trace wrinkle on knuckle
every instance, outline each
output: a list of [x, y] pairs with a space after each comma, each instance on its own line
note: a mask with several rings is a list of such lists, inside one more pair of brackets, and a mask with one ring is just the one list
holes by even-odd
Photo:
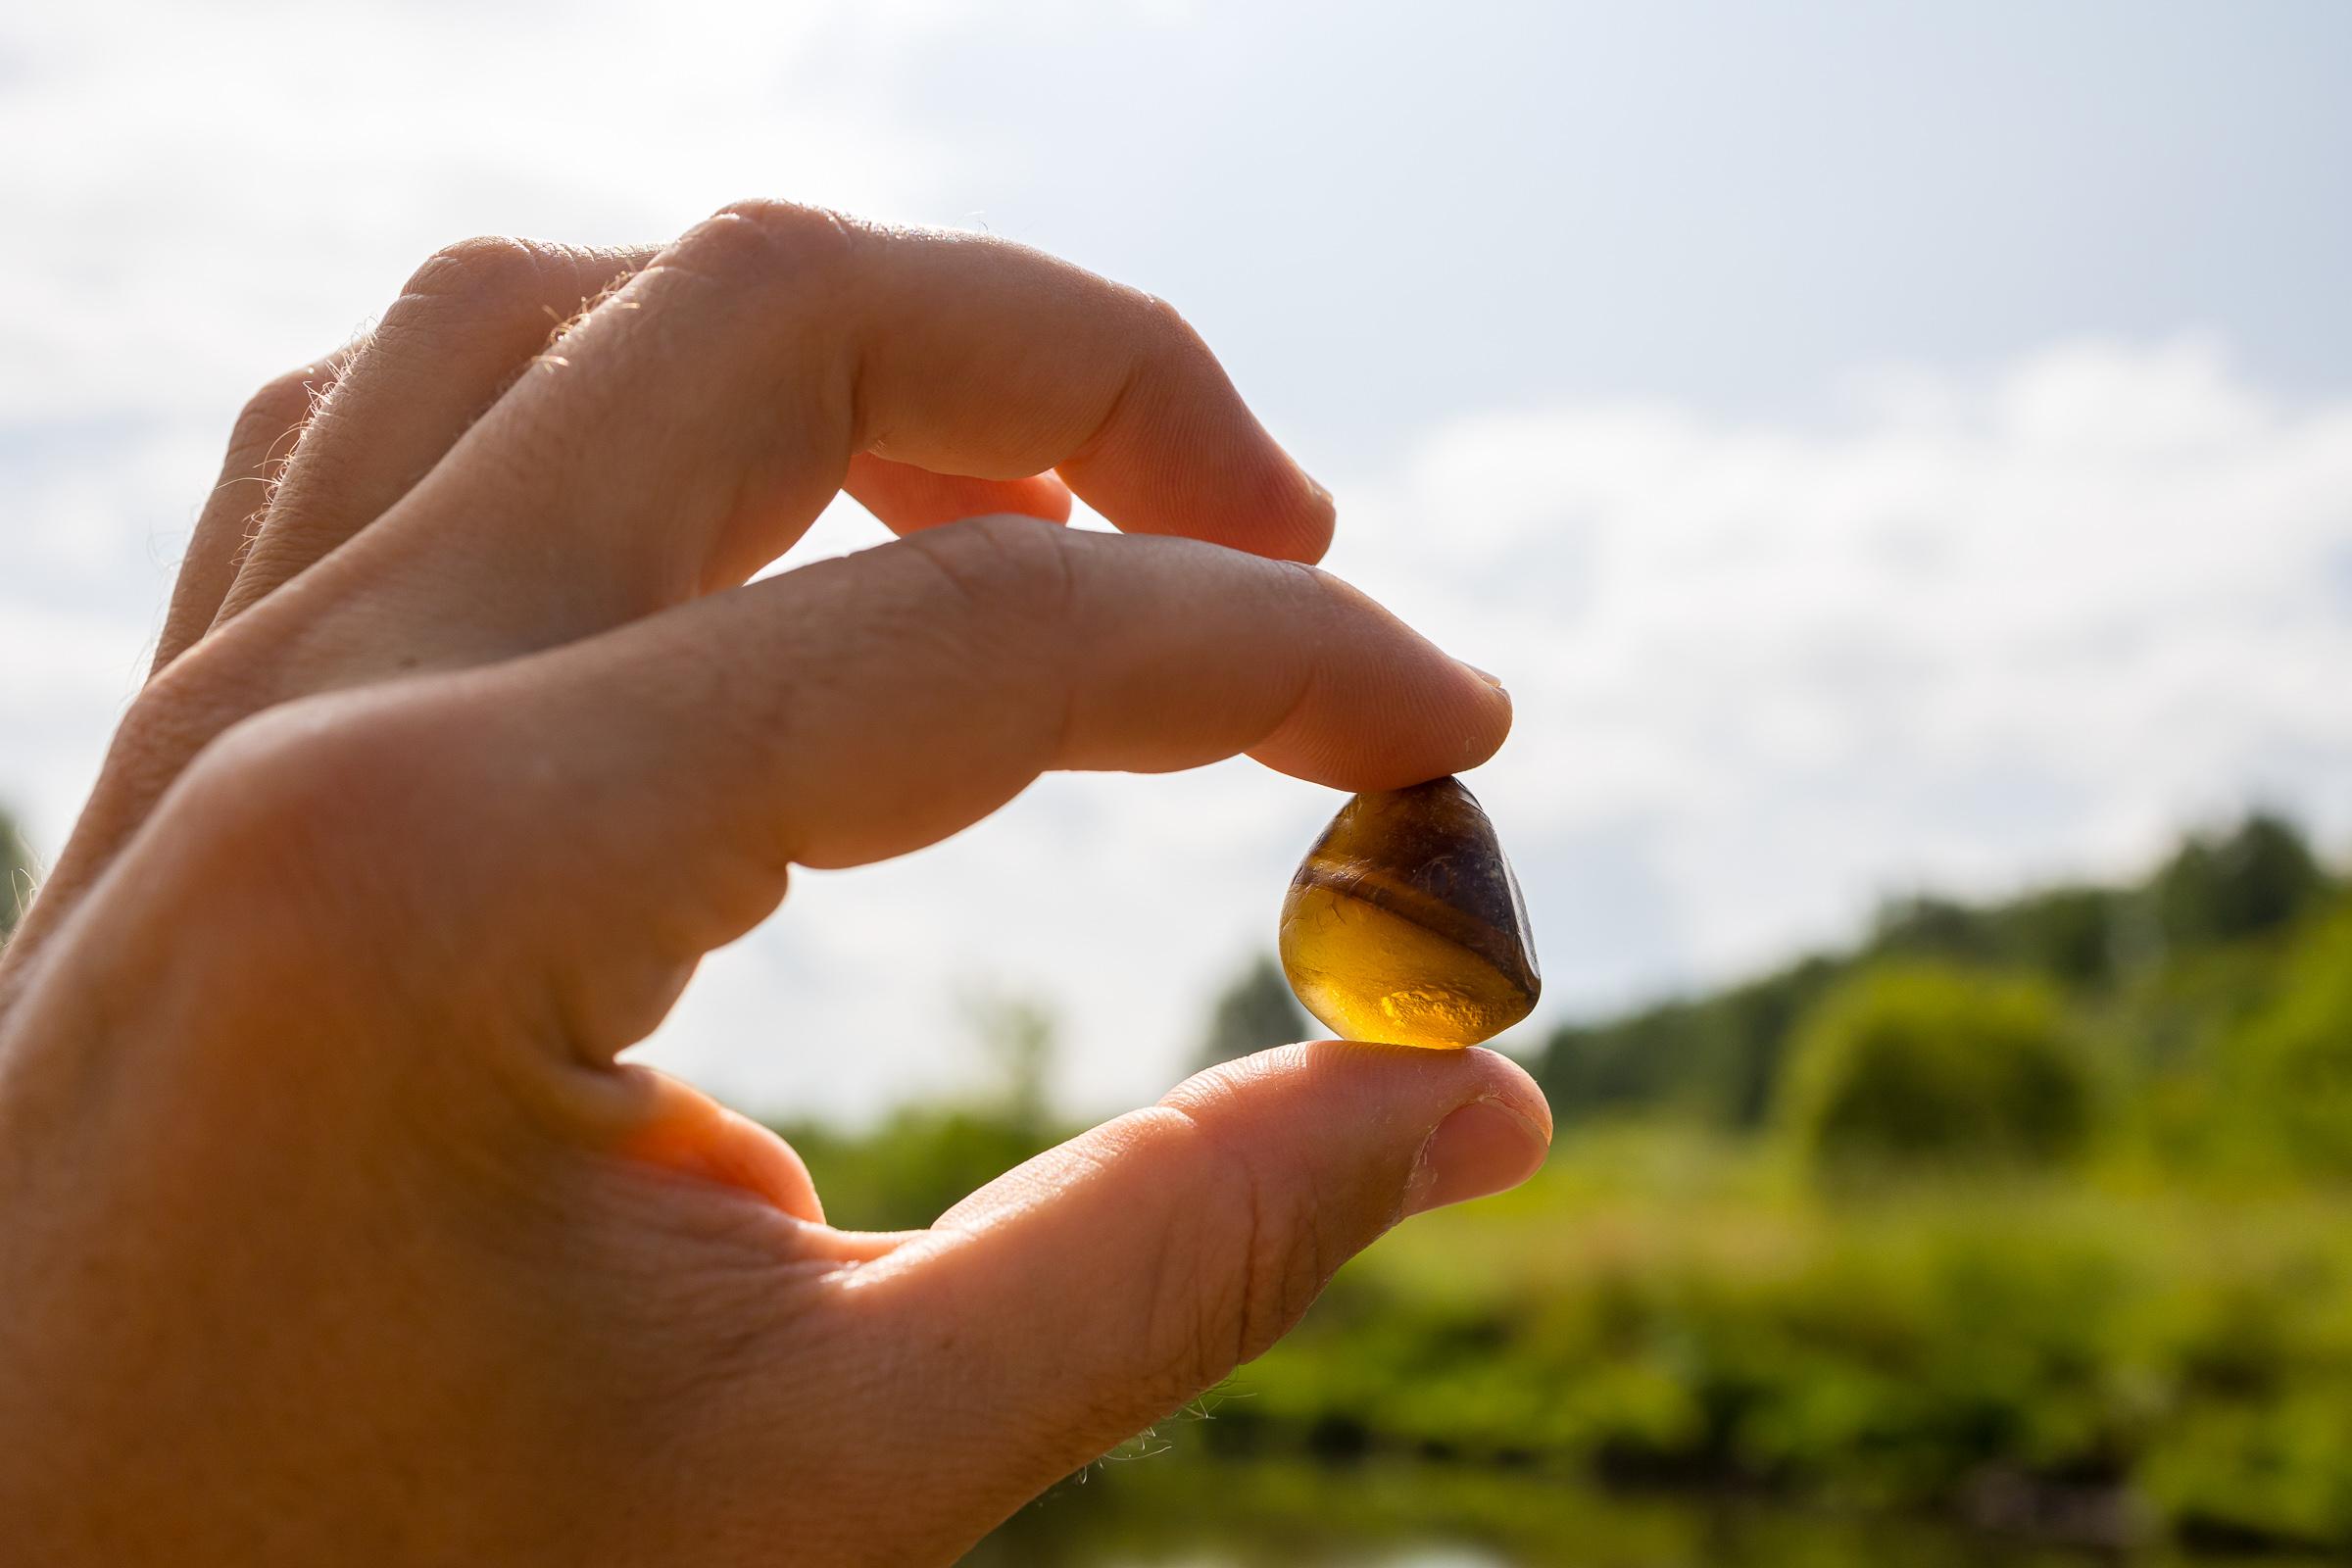
[[1266, 564], [1271, 581], [1279, 585], [1276, 591], [1285, 597], [1285, 611], [1312, 618], [1322, 628], [1350, 615], [1363, 601], [1361, 594], [1316, 564], [1291, 560], [1268, 560]]
[[968, 519], [909, 536], [903, 543], [938, 572], [977, 629], [1051, 641], [1069, 625], [1077, 599], [1078, 568], [1073, 556], [1079, 547], [1063, 529], [1038, 520], [1005, 514]]
[[1200, 1146], [1196, 1152], [1215, 1174], [1195, 1202], [1195, 1211], [1177, 1250], [1189, 1256], [1192, 1267], [1156, 1271], [1153, 1308], [1162, 1392], [1172, 1400], [1189, 1397], [1270, 1348], [1301, 1316], [1329, 1278], [1312, 1191], [1277, 1178], [1238, 1141], [1218, 1135], [1210, 1120], [1171, 1105]]
[[1272, 589], [1269, 619], [1275, 624], [1299, 626], [1301, 632], [1292, 640], [1298, 653], [1295, 682], [1272, 723], [1265, 728], [1256, 744], [1262, 745], [1284, 739], [1306, 722], [1326, 685], [1326, 649], [1338, 645], [1339, 622], [1348, 613], [1339, 595], [1340, 580], [1311, 564], [1290, 561], [1269, 561], [1264, 564]]
[[537, 311], [547, 304], [560, 263], [547, 248], [525, 240], [501, 236], [476, 236], [440, 248], [413, 272], [385, 317], [382, 331], [394, 334], [454, 314], [466, 317]]
[[[665, 656], [645, 660], [645, 670], [673, 670], [674, 685], [652, 694], [674, 710], [701, 713], [706, 739], [725, 760], [719, 771], [735, 776], [776, 779], [788, 777], [810, 749], [807, 710], [825, 664], [796, 647], [780, 661], [808, 672], [799, 680], [744, 683], [739, 664], [728, 651], [704, 639], [680, 635], [667, 642]], [[792, 814], [776, 808], [776, 796], [762, 790], [725, 792], [717, 798], [727, 813], [724, 838], [735, 854], [729, 864], [735, 876], [710, 890], [722, 921], [740, 918], [746, 928], [764, 916], [780, 898], [801, 848]]]
[[[643, 270], [632, 287], [651, 318], [639, 329], [673, 356], [692, 356], [694, 373], [725, 376], [737, 395], [752, 402], [780, 402], [797, 412], [808, 449], [842, 465], [864, 444], [859, 314], [854, 297], [859, 251], [875, 230], [832, 211], [773, 201], [732, 203], [683, 234]], [[675, 331], [678, 322], [698, 323], [691, 338]], [[709, 336], [715, 331], [726, 335], [714, 357]]]
[[1128, 295], [1134, 319], [1126, 365], [1091, 429], [1063, 462], [1081, 465], [1101, 455], [1108, 442], [1117, 439], [1138, 397], [1149, 397], [1152, 383], [1181, 378], [1186, 368], [1213, 358], [1203, 338], [1179, 310], [1160, 296], [1130, 288], [1123, 291]]
[[668, 251], [666, 263], [728, 283], [783, 281], [802, 287], [843, 274], [859, 238], [860, 226], [848, 217], [827, 209], [775, 200], [756, 199], [730, 203], [682, 236]]
[[177, 660], [147, 683], [131, 701], [108, 747], [101, 774], [101, 789], [128, 787], [140, 795], [154, 795], [230, 721], [244, 696], [233, 684], [225, 690], [210, 664], [194, 654]]

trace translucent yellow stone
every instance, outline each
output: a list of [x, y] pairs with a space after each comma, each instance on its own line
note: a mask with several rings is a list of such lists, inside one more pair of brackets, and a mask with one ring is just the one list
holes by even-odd
[[1446, 777], [1401, 790], [1357, 795], [1343, 808], [1302, 861], [1283, 906], [1279, 949], [1286, 976], [1307, 1009], [1342, 1038], [1446, 1050], [1479, 1044], [1529, 1015], [1542, 984], [1520, 889], [1484, 809], [1458, 779]]

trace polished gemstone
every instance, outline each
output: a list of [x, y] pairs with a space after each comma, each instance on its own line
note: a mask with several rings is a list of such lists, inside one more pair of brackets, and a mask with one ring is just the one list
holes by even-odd
[[1440, 1049], [1474, 1046], [1526, 1017], [1540, 996], [1541, 980], [1520, 890], [1484, 808], [1458, 780], [1448, 776], [1401, 790], [1357, 795], [1344, 807], [1306, 856], [1291, 885], [1281, 915], [1280, 956], [1290, 984], [1310, 1012], [1343, 1038]]

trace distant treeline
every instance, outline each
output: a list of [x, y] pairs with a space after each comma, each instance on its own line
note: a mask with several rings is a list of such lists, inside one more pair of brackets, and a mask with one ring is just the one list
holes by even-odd
[[[2123, 885], [2066, 884], [1980, 905], [1923, 894], [1888, 902], [1863, 939], [1841, 953], [1805, 956], [1756, 980], [1553, 1032], [1530, 1061], [1563, 1125], [1610, 1120], [1670, 1121], [1739, 1136], [1781, 1126], [1815, 1154], [1959, 1166], [2063, 1162], [2101, 1140], [2173, 1164], [2284, 1164], [2294, 1173], [2352, 1171], [2352, 1104], [2327, 1085], [2352, 1082], [2352, 886], [2328, 870], [2293, 823], [2259, 812], [2227, 829], [2191, 836], [2144, 880]], [[968, 1190], [1071, 1131], [1044, 1111], [1039, 1081], [1054, 1051], [1050, 1014], [999, 1005], [974, 1018], [987, 1058], [1005, 1065], [999, 1089], [959, 1102], [905, 1106], [869, 1135], [800, 1122], [786, 1129], [830, 1179], [829, 1202], [864, 1225], [922, 1225]], [[1316, 1033], [1270, 957], [1259, 956], [1211, 1003], [1197, 1060], [1203, 1065]]]
[[1665, 1002], [1604, 1022], [1571, 1024], [1554, 1032], [1532, 1064], [1561, 1118], [1667, 1110], [1735, 1131], [1759, 1127], [1771, 1117], [1791, 1050], [1825, 999], [1865, 973], [1898, 965], [2018, 977], [2046, 986], [2110, 1059], [2107, 1065], [2142, 1081], [2194, 1066], [2243, 1008], [2276, 990], [2285, 938], [2342, 890], [2294, 825], [2276, 814], [2256, 813], [2227, 831], [2194, 835], [2145, 880], [2128, 885], [2066, 884], [1984, 905], [1921, 894], [1886, 904], [1867, 937], [1847, 952], [1805, 956], [1770, 974], [1701, 997]]

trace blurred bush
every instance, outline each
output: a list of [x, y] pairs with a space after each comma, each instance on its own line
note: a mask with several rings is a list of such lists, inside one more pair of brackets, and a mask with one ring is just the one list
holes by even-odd
[[1563, 1470], [1601, 1480], [1756, 1491], [1853, 1510], [1935, 1510], [2114, 1548], [2153, 1539], [2351, 1548], [2352, 1246], [2331, 1194], [2274, 1195], [2259, 1201], [2109, 1194], [2078, 1178], [1932, 1189], [1862, 1207], [1818, 1204], [1773, 1178], [1766, 1151], [1721, 1149], [1709, 1178], [1664, 1194], [1596, 1166], [1644, 1161], [1689, 1134], [1627, 1127], [1561, 1151], [1534, 1190], [1405, 1230], [1351, 1266], [1294, 1338], [1237, 1376], [1200, 1440], [1230, 1454], [1396, 1455]]
[[853, 1136], [817, 1124], [782, 1123], [776, 1129], [801, 1154], [811, 1172], [831, 1223], [848, 1229], [894, 1230], [926, 1227], [964, 1197], [1056, 1142], [1054, 1131], [1033, 1123], [1011, 1120], [996, 1109], [907, 1106], [868, 1133]]
[[2091, 1130], [2095, 1084], [2084, 1052], [2071, 1029], [2056, 989], [2038, 980], [1991, 976], [1945, 965], [1910, 961], [1867, 969], [1842, 982], [1810, 1012], [1789, 1057], [1780, 1109], [1788, 1127], [1818, 1173], [1851, 1182], [1929, 1166], [1946, 1170], [2047, 1166], [2079, 1155]]
[[2249, 1163], [2334, 1176], [2352, 1175], [2352, 908], [2315, 926], [2285, 954], [2271, 997], [2229, 1036], [2220, 1054], [2219, 1073], [2227, 1096], [2233, 1146]]

